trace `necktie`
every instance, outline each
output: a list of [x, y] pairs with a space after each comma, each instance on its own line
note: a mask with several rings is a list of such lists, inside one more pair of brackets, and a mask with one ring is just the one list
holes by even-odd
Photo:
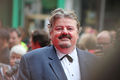
[[67, 58], [72, 64], [73, 60], [72, 57], [71, 57], [67, 54], [68, 55], [64, 55], [60, 60], [61, 60], [65, 57], [67, 57]]

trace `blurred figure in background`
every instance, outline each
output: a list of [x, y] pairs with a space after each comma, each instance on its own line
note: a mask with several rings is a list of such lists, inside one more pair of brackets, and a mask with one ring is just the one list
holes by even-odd
[[98, 31], [90, 26], [85, 26], [84, 30], [83, 28], [85, 34], [86, 33], [97, 35]]
[[78, 44], [78, 48], [82, 49], [83, 50], [87, 50], [89, 52], [94, 54], [95, 52], [97, 40], [96, 35], [88, 33], [83, 33], [80, 38]]
[[116, 37], [116, 31], [115, 30], [111, 30], [109, 31], [112, 38], [112, 41], [115, 41]]
[[[7, 67], [5, 71], [4, 69], [4, 74], [3, 74], [5, 77], [6, 78], [2, 80], [18, 80], [16, 79], [17, 75], [17, 71], [19, 66], [19, 64], [22, 54], [23, 56], [26, 52], [26, 48], [25, 50], [21, 45], [16, 45], [14, 46], [13, 46], [10, 52], [10, 66]], [[2, 68], [0, 69], [2, 69], [6, 68], [4, 67]], [[0, 78], [0, 80], [1, 80], [1, 79]]]
[[9, 48], [8, 44], [9, 46], [9, 34], [7, 30], [5, 29], [0, 29], [0, 80], [6, 80], [6, 76], [5, 78], [4, 73], [6, 71], [6, 67], [7, 69], [9, 65], [9, 52], [10, 52]]
[[20, 60], [22, 55], [23, 55], [27, 52], [26, 49], [23, 48], [22, 45], [16, 45], [13, 47], [12, 48], [10, 52], [10, 65], [13, 66], [15, 65], [16, 60]]
[[107, 48], [108, 50], [112, 45], [113, 42], [112, 39], [111, 35], [109, 31], [105, 31], [105, 30], [101, 32], [97, 35], [97, 45], [98, 49], [96, 50], [96, 54], [99, 54], [100, 52], [100, 55], [103, 55]]
[[0, 80], [11, 80], [7, 78], [6, 75], [5, 75], [7, 70], [8, 70], [9, 67], [10, 66], [2, 63], [0, 63]]
[[14, 45], [18, 45], [19, 44], [23, 46], [26, 50], [28, 49], [26, 44], [23, 42], [22, 41], [21, 32], [19, 30], [13, 29], [8, 30], [10, 31], [10, 39], [9, 43], [10, 41], [9, 46], [10, 50]]
[[10, 37], [8, 31], [5, 29], [0, 29], [0, 63], [9, 64], [9, 39]]
[[31, 37], [31, 41], [30, 42], [32, 50], [35, 49], [43, 47], [50, 45], [50, 40], [49, 36], [47, 32], [43, 30], [36, 30], [32, 33]]
[[25, 48], [24, 49], [22, 45], [16, 45], [13, 47], [12, 48], [10, 52], [10, 65], [11, 67], [10, 68], [6, 73], [8, 77], [13, 79], [14, 80], [18, 80], [16, 78], [17, 74], [16, 76], [19, 65], [21, 57], [27, 52]]
[[109, 50], [104, 53], [106, 54], [102, 61], [102, 63], [94, 67], [94, 69], [96, 73], [95, 74], [93, 70], [93, 75], [94, 73], [92, 80], [120, 80], [120, 28], [118, 29], [117, 30], [116, 37], [114, 43], [113, 47], [112, 47], [106, 50]]

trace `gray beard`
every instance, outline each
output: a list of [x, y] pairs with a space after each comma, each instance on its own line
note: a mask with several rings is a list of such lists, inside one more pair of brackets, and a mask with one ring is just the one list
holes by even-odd
[[72, 46], [70, 45], [66, 45], [60, 44], [60, 46], [62, 49], [66, 48], [70, 48]]

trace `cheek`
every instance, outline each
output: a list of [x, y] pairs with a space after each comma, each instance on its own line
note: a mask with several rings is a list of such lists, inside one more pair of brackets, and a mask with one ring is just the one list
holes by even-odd
[[71, 35], [69, 36], [72, 36], [73, 39], [78, 39], [78, 33], [74, 32], [69, 34]]
[[16, 64], [15, 63], [14, 59], [10, 59], [10, 64], [12, 65]]
[[54, 33], [56, 34], [51, 34], [51, 40], [53, 44], [57, 45], [59, 43], [59, 39], [58, 38], [60, 35], [60, 33]]
[[71, 34], [72, 38], [72, 42], [77, 42], [78, 38], [79, 38], [78, 34]]
[[60, 35], [60, 33], [56, 32], [52, 33], [51, 34], [51, 40], [53, 40], [57, 39]]
[[15, 59], [10, 59], [10, 63], [11, 61], [13, 64], [14, 60]]

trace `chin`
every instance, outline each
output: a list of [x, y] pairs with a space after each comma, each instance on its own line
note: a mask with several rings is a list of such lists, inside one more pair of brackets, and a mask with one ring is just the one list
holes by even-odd
[[60, 46], [59, 44], [60, 48], [64, 49], [65, 48], [70, 48], [71, 46], [71, 44], [60, 44]]

